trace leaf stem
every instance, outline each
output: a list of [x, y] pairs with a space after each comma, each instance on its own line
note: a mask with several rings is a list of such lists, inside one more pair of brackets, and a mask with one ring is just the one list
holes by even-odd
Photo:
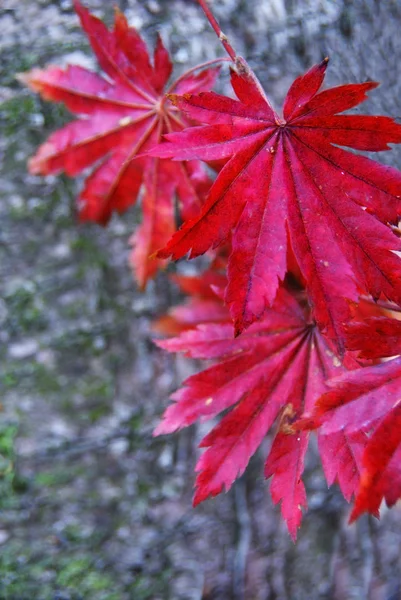
[[237, 56], [226, 35], [222, 31], [220, 26], [218, 22], [214, 16], [208, 4], [208, 0], [198, 0], [199, 5], [200, 5], [204, 12], [211, 25], [219, 38], [224, 48], [234, 63], [236, 60]]
[[214, 59], [201, 63], [191, 68], [186, 71], [178, 78], [173, 82], [165, 93], [168, 94], [172, 92], [177, 86], [180, 82], [186, 78], [192, 73], [199, 69], [205, 68], [215, 64], [219, 64], [223, 62], [232, 62], [231, 58], [222, 57]]

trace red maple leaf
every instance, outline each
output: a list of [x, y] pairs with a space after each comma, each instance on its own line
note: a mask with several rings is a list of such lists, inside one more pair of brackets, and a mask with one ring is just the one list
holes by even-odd
[[401, 302], [401, 261], [392, 251], [401, 249], [401, 243], [387, 223], [397, 223], [401, 212], [401, 172], [345, 150], [341, 145], [360, 150], [378, 151], [389, 149], [388, 143], [401, 143], [401, 127], [388, 117], [337, 114], [359, 105], [378, 84], [371, 82], [341, 86], [318, 93], [326, 71], [327, 59], [293, 82], [285, 100], [282, 119], [272, 108], [255, 77], [242, 59], [238, 58], [230, 79], [238, 101], [212, 92], [172, 97], [174, 104], [194, 119], [207, 124], [166, 136], [168, 142], [153, 151], [154, 155], [178, 159], [227, 160], [211, 189], [198, 217], [187, 221], [157, 256], [177, 259], [189, 252], [192, 258], [223, 242], [232, 230], [232, 251], [228, 266], [228, 284], [225, 296], [238, 333], [262, 315], [266, 306], [271, 305], [287, 270], [286, 249], [289, 241], [305, 281], [316, 319], [322, 331], [335, 341], [339, 350], [343, 347], [343, 323], [349, 319], [349, 300], [356, 301], [360, 292], [369, 293], [376, 299], [382, 295], [397, 302]]
[[[281, 509], [293, 539], [302, 517], [301, 508], [306, 506], [306, 495], [302, 477], [309, 436], [308, 431], [288, 436], [290, 423], [305, 411], [311, 411], [317, 398], [326, 390], [325, 380], [344, 371], [339, 359], [332, 351], [310, 318], [309, 309], [303, 306], [286, 290], [280, 289], [273, 307], [267, 310], [263, 319], [249, 327], [242, 336], [234, 339], [232, 323], [200, 325], [196, 330], [186, 331], [178, 337], [159, 342], [159, 346], [171, 352], [182, 352], [193, 358], [221, 359], [217, 364], [186, 380], [182, 388], [172, 396], [174, 403], [166, 411], [163, 419], [154, 434], [169, 433], [196, 421], [209, 419], [228, 409], [233, 408], [202, 441], [200, 445], [209, 449], [201, 456], [196, 469], [199, 473], [196, 482], [195, 504], [230, 488], [235, 479], [244, 471], [250, 459], [275, 421], [280, 419], [280, 426], [267, 459], [265, 470], [266, 477], [273, 477], [271, 492], [275, 503], [282, 501]], [[322, 436], [319, 443], [327, 478], [330, 484], [337, 478], [346, 497], [350, 498], [359, 482], [358, 459], [361, 447], [365, 442], [364, 435], [345, 436], [339, 431], [334, 435]]]
[[[140, 188], [144, 183], [143, 206], [143, 222], [133, 240], [136, 245], [131, 258], [140, 284], [144, 285], [161, 264], [160, 260], [148, 260], [149, 255], [165, 244], [175, 230], [174, 195], [178, 194], [181, 214], [185, 220], [198, 212], [210, 182], [198, 162], [181, 163], [139, 156], [159, 142], [163, 133], [178, 131], [189, 123], [162, 93], [172, 71], [172, 64], [160, 36], [157, 40], [152, 65], [144, 42], [135, 29], [129, 26], [123, 14], [116, 10], [114, 29], [109, 31], [102, 21], [92, 15], [75, 0], [75, 7], [105, 77], [78, 66], [71, 65], [64, 69], [52, 66], [44, 70], [35, 69], [21, 76], [22, 80], [46, 99], [64, 103], [69, 110], [81, 117], [51, 135], [29, 162], [31, 173], [49, 174], [64, 171], [72, 177], [91, 165], [97, 164], [78, 199], [79, 219], [106, 224], [114, 211], [123, 212], [136, 201]], [[179, 93], [209, 90], [214, 82], [218, 69], [205, 69], [195, 76], [193, 69], [169, 87]]]
[[384, 498], [390, 507], [401, 497], [401, 413], [400, 396], [401, 374], [401, 358], [399, 357], [390, 361], [369, 367], [364, 368], [363, 371], [346, 373], [328, 383], [331, 389], [318, 400], [309, 422], [321, 426], [321, 433], [330, 436], [337, 433], [342, 433], [349, 436], [364, 434], [368, 434], [367, 443], [362, 456], [362, 471], [360, 485], [356, 496], [354, 509], [351, 515], [352, 521], [365, 512], [369, 512], [377, 516], [381, 502]]

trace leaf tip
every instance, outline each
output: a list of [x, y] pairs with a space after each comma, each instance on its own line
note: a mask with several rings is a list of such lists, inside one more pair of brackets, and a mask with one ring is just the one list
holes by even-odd
[[35, 155], [28, 159], [28, 163], [27, 164], [28, 168], [28, 172], [32, 175], [45, 175], [47, 172], [43, 163], [37, 153]]
[[356, 503], [351, 513], [347, 524], [351, 525], [366, 512], [371, 514], [372, 516], [378, 520], [380, 520], [380, 513], [379, 509], [369, 509], [364, 507], [360, 505], [358, 505], [358, 501], [356, 501]]
[[114, 23], [115, 31], [118, 31], [118, 34], [122, 35], [126, 35], [128, 33], [129, 27], [127, 19], [123, 12], [120, 9], [117, 5], [114, 5]]
[[361, 513], [354, 507], [349, 517], [348, 522], [349, 525], [353, 524], [358, 518], [359, 517]]
[[40, 69], [34, 68], [28, 71], [20, 73], [17, 73], [14, 75], [15, 79], [32, 90], [38, 93], [42, 93], [41, 78], [44, 72]]
[[196, 489], [195, 487], [194, 497], [193, 495], [192, 504], [193, 508], [196, 508], [199, 504], [205, 500], [207, 496], [206, 497], [204, 493], [202, 493], [199, 487], [197, 487]]
[[329, 63], [329, 58], [327, 55], [321, 62], [319, 65], [319, 69], [324, 73], [326, 70]]
[[161, 432], [159, 430], [160, 425], [159, 425], [153, 430], [152, 435], [152, 437], [157, 437], [161, 435]]
[[152, 437], [157, 437], [171, 433], [172, 429], [171, 431], [166, 425], [166, 420], [164, 419], [159, 422], [159, 423], [153, 431], [152, 433]]

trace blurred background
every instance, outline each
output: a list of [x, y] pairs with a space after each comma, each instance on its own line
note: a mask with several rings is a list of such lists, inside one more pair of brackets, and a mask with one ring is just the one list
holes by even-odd
[[[74, 199], [81, 183], [62, 177], [33, 177], [26, 172], [26, 161], [48, 134], [71, 118], [61, 106], [46, 104], [15, 81], [15, 74], [39, 66], [71, 62], [97, 68], [69, 0], [1, 0], [0, 5], [0, 435], [0, 600], [272, 600], [349, 599], [396, 600], [401, 597], [401, 509], [383, 510], [380, 522], [367, 517], [348, 527], [349, 508], [335, 486], [328, 491], [316, 456], [310, 451], [306, 474], [309, 508], [294, 546], [263, 481], [263, 448], [231, 492], [192, 510], [191, 499], [200, 430], [196, 428], [164, 439], [151, 436], [172, 391], [196, 368], [196, 364], [161, 353], [152, 343], [151, 322], [180, 297], [162, 273], [142, 294], [136, 287], [127, 263], [128, 239], [140, 216], [136, 208], [113, 220], [106, 230], [94, 225], [76, 226]], [[401, 4], [390, 0], [215, 0], [211, 5], [237, 51], [247, 58], [278, 107], [294, 77], [329, 54], [328, 85], [372, 79], [383, 82], [362, 111], [401, 117], [400, 94]], [[152, 47], [158, 30], [175, 59], [176, 72], [224, 53], [195, 0], [115, 0]], [[111, 25], [114, 4], [108, 0], [86, 0], [84, 4]], [[400, 152], [379, 157], [401, 167]], [[220, 79], [220, 90], [228, 90], [226, 73]]]

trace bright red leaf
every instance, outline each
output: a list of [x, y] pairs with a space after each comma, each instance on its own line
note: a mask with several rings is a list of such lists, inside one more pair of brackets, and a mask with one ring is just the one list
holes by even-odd
[[[106, 224], [114, 211], [122, 212], [135, 203], [142, 184], [145, 188], [143, 196], [143, 223], [133, 240], [135, 247], [131, 258], [140, 284], [144, 285], [161, 264], [160, 260], [148, 260], [149, 255], [165, 244], [175, 230], [174, 196], [178, 194], [180, 213], [185, 220], [198, 212], [210, 182], [198, 162], [180, 163], [146, 157], [142, 154], [160, 141], [162, 134], [180, 130], [189, 123], [162, 93], [172, 71], [172, 63], [159, 36], [157, 40], [152, 65], [144, 42], [134, 28], [129, 27], [123, 14], [116, 10], [114, 27], [110, 32], [101, 20], [92, 15], [76, 0], [75, 7], [105, 77], [78, 66], [71, 65], [64, 69], [52, 66], [44, 70], [35, 69], [21, 77], [30, 87], [41, 94], [45, 99], [64, 103], [69, 110], [81, 117], [51, 135], [29, 162], [31, 173], [49, 174], [64, 171], [73, 177], [89, 166], [96, 165], [78, 199], [79, 219]], [[179, 93], [194, 92], [211, 89], [217, 73], [217, 69], [206, 69], [196, 75], [190, 72], [170, 87]]]
[[345, 150], [341, 146], [362, 150], [377, 151], [389, 149], [388, 143], [401, 143], [401, 127], [390, 118], [339, 114], [360, 104], [377, 84], [372, 82], [340, 86], [317, 93], [326, 73], [327, 59], [293, 82], [285, 100], [282, 119], [272, 108], [252, 74], [244, 68], [233, 70], [231, 79], [238, 101], [212, 92], [172, 97], [174, 104], [192, 118], [207, 124], [166, 136], [168, 142], [153, 151], [155, 155], [177, 159], [228, 160], [218, 176], [198, 216], [187, 221], [158, 255], [177, 259], [189, 252], [192, 258], [223, 242], [232, 230], [232, 253], [229, 259], [226, 298], [238, 333], [262, 315], [265, 307], [273, 303], [279, 284], [287, 270], [286, 257], [287, 235], [305, 281], [316, 319], [322, 331], [335, 341], [339, 350], [343, 348], [343, 323], [349, 319], [349, 300], [356, 301], [360, 292], [369, 293], [376, 299], [382, 296], [401, 302], [401, 261], [392, 251], [401, 249], [401, 242], [386, 223], [396, 223], [401, 213], [401, 172]]
[[[308, 445], [308, 431], [290, 436], [288, 425], [305, 411], [311, 411], [317, 398], [326, 389], [326, 379], [344, 371], [339, 360], [329, 347], [310, 318], [309, 310], [302, 307], [290, 293], [281, 288], [272, 309], [266, 311], [264, 318], [250, 327], [241, 337], [233, 338], [232, 324], [208, 324], [183, 333], [178, 337], [157, 343], [170, 352], [182, 352], [193, 358], [221, 359], [217, 364], [186, 380], [183, 387], [172, 396], [174, 403], [167, 410], [155, 434], [169, 433], [196, 421], [209, 419], [227, 409], [233, 408], [202, 441], [200, 446], [208, 448], [201, 457], [196, 468], [199, 472], [196, 482], [195, 504], [230, 488], [235, 479], [244, 471], [250, 459], [276, 420], [281, 417], [279, 431], [273, 443], [265, 468], [266, 477], [273, 477], [271, 492], [274, 502], [282, 501], [282, 513], [294, 539], [302, 516], [301, 508], [306, 506], [305, 488], [301, 478], [304, 468], [305, 453]], [[356, 464], [351, 449], [362, 442], [336, 434], [322, 440], [321, 451], [326, 457], [329, 484], [338, 478], [346, 496], [351, 496], [359, 479]], [[337, 453], [336, 458], [330, 458], [334, 447]]]

